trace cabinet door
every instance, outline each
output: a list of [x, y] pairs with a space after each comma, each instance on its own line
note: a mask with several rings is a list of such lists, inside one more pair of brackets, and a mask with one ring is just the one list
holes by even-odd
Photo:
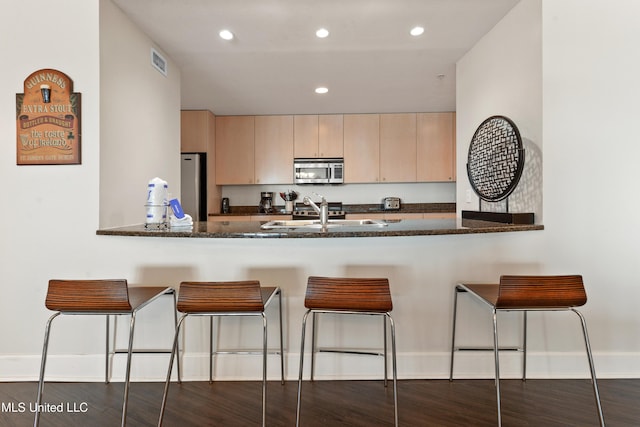
[[344, 152], [343, 147], [343, 134], [344, 130], [343, 121], [343, 115], [320, 115], [318, 118], [318, 147], [319, 157], [343, 157]]
[[416, 113], [410, 113], [408, 114], [380, 114], [380, 177], [383, 182], [416, 182]]
[[313, 158], [318, 157], [318, 140], [319, 124], [317, 115], [296, 115], [294, 118], [294, 157], [299, 158]]
[[379, 142], [379, 114], [350, 114], [344, 116], [344, 152], [345, 172], [344, 170], [345, 183], [367, 183], [378, 182], [379, 178], [380, 147]]
[[217, 185], [254, 184], [254, 116], [217, 116], [216, 121], [216, 145], [215, 172]]
[[442, 113], [422, 113], [418, 114], [418, 162], [417, 180], [423, 182], [432, 182], [455, 181], [455, 143], [454, 132], [455, 128], [454, 117], [454, 113], [448, 112]]
[[181, 112], [181, 153], [196, 153], [207, 152], [207, 147], [209, 139], [208, 126], [208, 116], [212, 115], [209, 111], [203, 110], [186, 110]]
[[294, 127], [293, 116], [289, 115], [279, 115], [275, 116], [255, 116], [255, 184], [293, 184], [293, 131]]

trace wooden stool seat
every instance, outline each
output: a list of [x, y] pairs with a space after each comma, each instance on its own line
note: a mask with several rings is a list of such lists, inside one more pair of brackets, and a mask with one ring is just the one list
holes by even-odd
[[363, 278], [334, 278], [313, 276], [308, 278], [305, 300], [305, 308], [315, 310], [336, 310], [378, 312], [382, 313], [391, 311], [393, 307], [389, 287], [388, 279]]

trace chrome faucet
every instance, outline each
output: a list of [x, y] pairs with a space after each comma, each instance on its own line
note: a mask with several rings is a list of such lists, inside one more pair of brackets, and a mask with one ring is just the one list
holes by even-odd
[[314, 193], [317, 196], [321, 198], [321, 202], [319, 206], [315, 203], [307, 196], [304, 197], [303, 202], [306, 205], [310, 205], [319, 216], [321, 226], [326, 226], [328, 222], [328, 204], [324, 196]]

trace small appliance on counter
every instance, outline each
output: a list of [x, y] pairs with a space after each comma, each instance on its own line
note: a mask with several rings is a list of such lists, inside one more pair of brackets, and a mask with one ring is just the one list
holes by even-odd
[[258, 208], [258, 212], [261, 213], [272, 213], [273, 211], [273, 192], [261, 192], [261, 199]]
[[221, 213], [225, 214], [229, 214], [231, 211], [230, 207], [230, 203], [229, 198], [225, 197], [223, 199], [222, 197], [221, 208]]
[[382, 201], [382, 209], [385, 210], [400, 210], [401, 205], [400, 198], [396, 197], [385, 197]]

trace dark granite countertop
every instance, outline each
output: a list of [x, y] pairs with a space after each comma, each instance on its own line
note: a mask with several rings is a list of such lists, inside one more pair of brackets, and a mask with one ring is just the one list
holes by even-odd
[[[456, 213], [456, 203], [409, 203], [401, 205], [401, 209], [392, 211], [382, 209], [381, 204], [344, 204], [343, 209], [347, 214], [364, 213], [383, 213], [387, 212], [402, 213]], [[209, 216], [237, 216], [248, 215], [270, 215], [258, 212], [258, 206], [232, 206], [229, 214], [215, 213], [210, 213]], [[272, 215], [278, 215], [287, 214], [284, 210], [284, 205], [275, 205]]]
[[150, 237], [222, 238], [321, 238], [354, 237], [417, 236], [512, 232], [538, 230], [544, 230], [543, 225], [518, 225], [472, 220], [463, 220], [459, 219], [386, 220], [387, 226], [342, 226], [325, 229], [315, 228], [306, 229], [292, 228], [266, 230], [261, 228], [265, 221], [220, 221], [196, 222], [192, 230], [164, 229], [146, 229], [144, 224], [99, 230], [95, 234], [102, 235]]

